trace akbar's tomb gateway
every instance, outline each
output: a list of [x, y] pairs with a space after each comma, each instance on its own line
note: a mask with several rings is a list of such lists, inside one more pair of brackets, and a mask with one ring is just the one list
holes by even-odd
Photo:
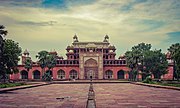
[[[101, 42], [79, 42], [77, 37], [76, 34], [73, 38], [74, 40], [71, 46], [67, 46], [66, 51], [67, 49], [67, 59], [65, 59], [61, 56], [57, 56], [57, 52], [48, 52], [54, 54], [55, 54], [57, 58], [57, 62], [56, 66], [52, 69], [51, 68], [50, 74], [53, 78], [53, 80], [57, 80], [76, 79], [125, 79], [129, 79], [129, 76], [128, 71], [130, 70], [127, 66], [125, 57], [121, 56], [117, 59], [115, 59], [116, 53], [116, 48], [109, 43], [109, 39], [108, 35], [105, 36], [103, 41]], [[26, 58], [30, 58], [29, 53], [26, 49], [22, 56], [22, 64], [18, 66], [20, 72], [16, 74], [11, 75], [10, 78], [14, 80], [24, 79], [33, 80], [37, 80], [42, 78], [42, 70], [38, 63], [37, 62], [33, 62], [32, 70], [31, 68], [28, 73], [24, 66]], [[167, 58], [169, 62], [168, 72], [166, 75], [162, 76], [164, 79], [172, 79], [173, 77], [173, 66], [170, 59], [167, 53]], [[141, 75], [139, 75], [139, 78], [141, 78]], [[45, 69], [46, 71], [49, 69]]]

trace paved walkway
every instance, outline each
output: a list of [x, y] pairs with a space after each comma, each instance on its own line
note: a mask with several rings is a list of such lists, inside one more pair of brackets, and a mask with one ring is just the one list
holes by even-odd
[[38, 87], [25, 89], [13, 91], [5, 93], [0, 94], [0, 108], [46, 108], [69, 108], [85, 108], [86, 106], [87, 99], [89, 87], [89, 84], [68, 84], [64, 85], [58, 84], [51, 84], [53, 85], [49, 85]]
[[[160, 88], [156, 88], [126, 83], [112, 83], [108, 84], [94, 84], [94, 88], [96, 100], [96, 107], [99, 108], [137, 108], [135, 107], [142, 108], [156, 107], [165, 108], [180, 108], [180, 91]], [[50, 84], [52, 85], [48, 85], [37, 87], [24, 89], [12, 91], [5, 93], [0, 94], [0, 108], [86, 108], [86, 103], [87, 101], [89, 88], [89, 84]]]
[[94, 88], [96, 97], [96, 107], [99, 108], [148, 108], [152, 107], [168, 108], [180, 108], [180, 91], [167, 89], [159, 88], [155, 88], [138, 85], [123, 83], [121, 84], [94, 84]]

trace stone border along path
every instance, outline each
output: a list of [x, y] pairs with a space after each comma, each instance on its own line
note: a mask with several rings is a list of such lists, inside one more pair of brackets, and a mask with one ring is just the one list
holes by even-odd
[[162, 88], [167, 89], [176, 90], [180, 91], [180, 87], [166, 86], [154, 84], [148, 84], [140, 82], [129, 82], [132, 84], [145, 86], [157, 88]]
[[95, 93], [93, 89], [93, 84], [91, 83], [89, 88], [88, 99], [87, 101], [86, 108], [96, 108], [95, 97]]
[[35, 84], [26, 85], [20, 86], [11, 87], [5, 88], [0, 88], [0, 93], [3, 93], [16, 90], [30, 88], [42, 86], [51, 84], [50, 83], [42, 82], [41, 83]]
[[103, 84], [101, 83], [107, 84], [124, 83], [128, 84], [127, 83], [135, 85], [148, 86], [148, 87], [159, 88], [169, 89], [176, 90], [180, 91], [180, 88], [176, 87], [166, 86], [157, 85], [153, 84], [147, 84], [139, 82], [126, 82], [112, 81], [108, 81], [110, 82], [106, 81], [104, 82], [100, 81], [96, 81], [92, 82], [86, 81], [82, 82], [84, 81], [79, 81], [75, 82], [77, 81], [71, 82], [73, 81], [62, 83], [64, 82], [60, 82], [58, 83], [57, 81], [55, 82], [46, 83], [48, 82], [42, 82], [38, 84], [28, 85], [20, 86], [8, 88], [0, 88], [0, 93], [5, 93], [9, 91], [12, 91], [22, 89], [37, 87], [46, 85], [57, 84], [82, 84], [87, 83], [85, 84], [89, 83], [88, 84], [90, 83], [88, 94], [87, 102], [86, 104], [86, 108], [96, 108], [96, 102], [95, 93], [93, 88], [93, 84], [91, 83], [98, 84], [96, 83]]
[[94, 84], [98, 83], [107, 84], [112, 83], [110, 84], [117, 83], [129, 83], [139, 85], [151, 87], [160, 88], [168, 89], [179, 90], [180, 92], [180, 88], [178, 87], [166, 86], [151, 84], [149, 84], [138, 82], [122, 81], [104, 81], [104, 82], [101, 80], [99, 80], [95, 81], [97, 80], [90, 82], [92, 81], [87, 80], [83, 81], [83, 80], [81, 81], [61, 81], [45, 82], [38, 82], [38, 84], [27, 85], [21, 86], [12, 87], [6, 88], [0, 88], [0, 93], [2, 93], [15, 90], [30, 88], [35, 87], [47, 85], [52, 84], [81, 84], [94, 83]]

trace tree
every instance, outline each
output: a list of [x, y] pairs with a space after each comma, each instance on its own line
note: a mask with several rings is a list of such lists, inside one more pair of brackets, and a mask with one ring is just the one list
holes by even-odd
[[156, 78], [160, 79], [162, 75], [166, 74], [167, 72], [168, 62], [167, 62], [165, 54], [161, 53], [161, 50], [151, 50], [151, 44], [149, 44], [141, 43], [137, 45], [133, 47], [132, 47], [131, 51], [127, 51], [125, 54], [127, 60], [128, 68], [129, 66], [131, 70], [130, 74], [132, 75], [131, 78], [138, 80], [138, 75], [140, 70], [142, 73], [142, 79], [143, 81], [146, 77], [151, 75], [152, 73]]
[[25, 66], [23, 66], [27, 69], [28, 73], [31, 68], [32, 70], [32, 62], [30, 58], [26, 58], [25, 62]]
[[[8, 33], [6, 29], [5, 31], [5, 27], [2, 25], [0, 25], [0, 48], [4, 48], [2, 47], [3, 41], [3, 36], [4, 38], [7, 34]], [[2, 54], [1, 51], [0, 53]], [[1, 50], [2, 52], [2, 49]]]
[[169, 53], [170, 52], [172, 60], [173, 58], [174, 64], [174, 75], [173, 76], [177, 78], [178, 82], [179, 81], [180, 73], [180, 43], [174, 43], [176, 44], [172, 44], [168, 49]]
[[176, 72], [177, 79], [179, 82], [180, 74], [180, 49], [179, 47], [176, 51], [176, 53], [174, 55], [174, 59], [176, 60], [175, 65], [176, 69], [175, 74]]
[[21, 48], [18, 43], [12, 40], [8, 39], [6, 39], [4, 45], [3, 51], [1, 64], [0, 71], [1, 73], [0, 74], [3, 75], [4, 80], [5, 82], [5, 76], [8, 74], [10, 74], [18, 72], [17, 65], [18, 67], [18, 61], [20, 60], [19, 57], [21, 54], [21, 50], [22, 52]]
[[35, 57], [39, 59], [39, 61], [38, 61], [40, 66], [42, 69], [42, 73], [44, 76], [45, 68], [47, 65], [46, 61], [47, 59], [48, 52], [46, 51], [41, 51], [37, 53], [39, 54]]
[[153, 74], [155, 78], [160, 79], [162, 75], [163, 75], [167, 73], [168, 63], [166, 57], [166, 55], [162, 53], [161, 54], [161, 50], [156, 50], [152, 51], [148, 51], [145, 53], [143, 54], [145, 55], [144, 60], [144, 66], [147, 67], [143, 70], [149, 75]]
[[[2, 25], [0, 25], [0, 74], [4, 73], [2, 71], [4, 67], [3, 66], [3, 58], [4, 46], [5, 40], [2, 38], [5, 37], [7, 35], [7, 31], [3, 29], [5, 29], [6, 28]], [[0, 79], [1, 79], [1, 78], [0, 77]]]
[[[144, 53], [148, 51], [150, 51], [151, 47], [151, 44], [150, 44], [141, 43], [131, 48], [131, 51], [127, 51], [125, 54], [125, 56], [127, 60], [128, 67], [130, 67], [132, 71], [131, 72], [133, 76], [131, 77], [134, 79], [138, 80], [138, 78], [139, 72], [137, 71], [141, 70], [142, 72], [144, 67], [142, 66], [144, 57]], [[142, 70], [140, 68], [140, 66], [143, 67]]]
[[125, 54], [125, 55], [127, 62], [128, 67], [131, 69], [130, 73], [129, 77], [130, 75], [130, 80], [135, 80], [136, 79], [137, 71], [137, 57], [134, 51], [127, 51]]
[[53, 54], [48, 54], [46, 59], [46, 63], [49, 70], [55, 67], [56, 65], [56, 56]]

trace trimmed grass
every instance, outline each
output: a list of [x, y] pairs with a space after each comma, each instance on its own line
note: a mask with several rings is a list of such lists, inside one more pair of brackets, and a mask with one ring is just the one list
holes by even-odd
[[180, 87], [180, 83], [174, 84], [176, 83], [166, 83], [156, 82], [152, 81], [154, 82], [150, 82], [146, 84], [155, 84], [165, 86], [171, 86], [176, 87]]
[[3, 83], [5, 84], [0, 84], [0, 88], [5, 88], [18, 86], [27, 85], [24, 83]]
[[162, 83], [154, 83], [156, 84], [166, 86], [171, 86], [176, 87], [180, 87], [180, 84], [174, 84]]

